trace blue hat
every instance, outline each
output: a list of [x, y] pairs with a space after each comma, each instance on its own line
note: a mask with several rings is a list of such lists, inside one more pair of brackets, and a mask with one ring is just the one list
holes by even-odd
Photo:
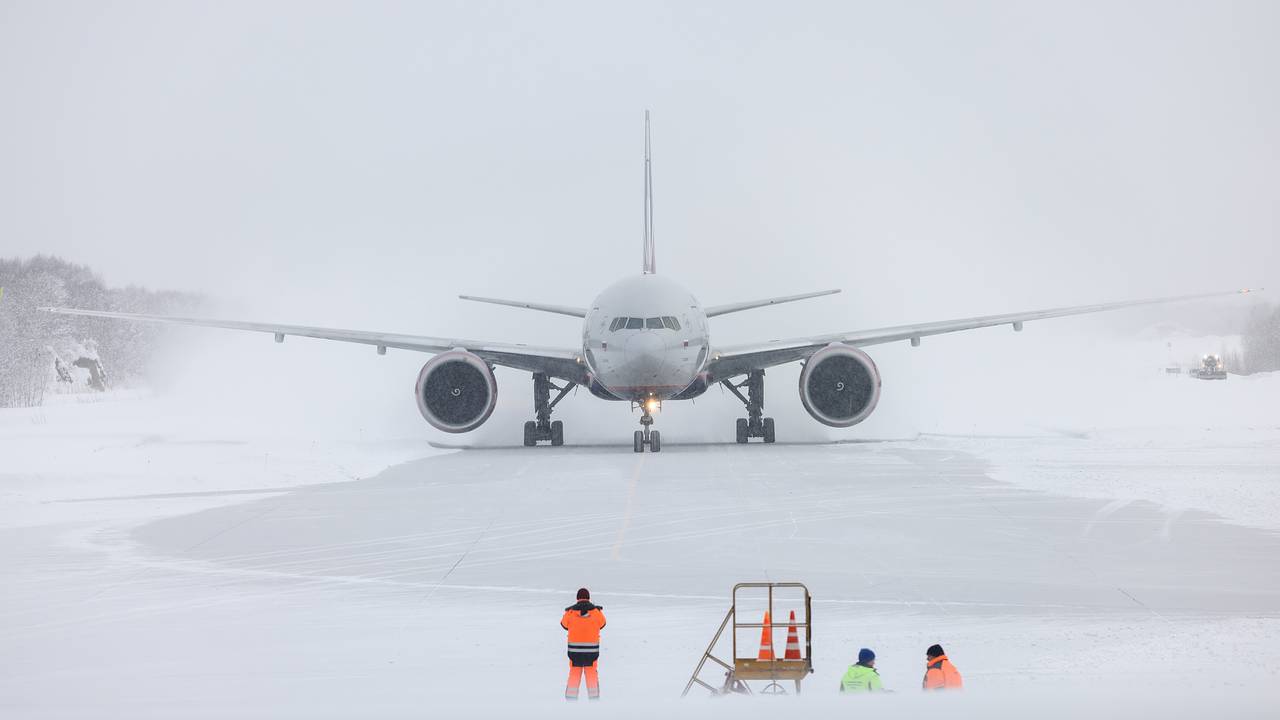
[[876, 656], [872, 650], [867, 648], [863, 648], [859, 650], [858, 659], [858, 663], [866, 663], [874, 660]]

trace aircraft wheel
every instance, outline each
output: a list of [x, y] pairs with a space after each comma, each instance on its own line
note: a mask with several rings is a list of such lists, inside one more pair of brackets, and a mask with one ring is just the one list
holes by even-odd
[[770, 444], [775, 442], [775, 424], [774, 419], [770, 417], [763, 418], [763, 441]]
[[635, 453], [640, 453], [644, 451], [644, 439], [643, 432], [639, 430], [634, 432], [633, 441], [633, 449]]
[[523, 440], [523, 444], [528, 447], [536, 446], [535, 431], [536, 433], [536, 423], [533, 421], [527, 421], [524, 425]]
[[563, 422], [558, 420], [551, 423], [551, 446], [562, 446], [564, 443]]
[[744, 418], [738, 418], [736, 421], [736, 441], [740, 444], [744, 444], [748, 442], [749, 432], [748, 420]]
[[661, 437], [660, 432], [655, 430], [650, 433], [650, 452], [661, 452]]

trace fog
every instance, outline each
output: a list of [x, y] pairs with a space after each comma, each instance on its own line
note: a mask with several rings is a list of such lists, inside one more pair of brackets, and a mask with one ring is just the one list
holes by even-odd
[[[1266, 285], [1278, 287], [1280, 54], [1273, 42], [1280, 10], [1272, 3], [1023, 6], [1019, 4], [702, 5], [287, 3], [252, 5], [183, 3], [6, 3], [0, 17], [0, 222], [0, 254], [52, 253], [93, 266], [111, 283], [201, 291], [215, 299], [223, 316], [567, 346], [576, 345], [580, 325], [570, 318], [460, 302], [459, 292], [583, 305], [609, 282], [640, 269], [642, 111], [653, 110], [658, 271], [678, 278], [707, 304], [839, 286], [842, 295], [715, 320], [712, 340], [723, 343], [1087, 302]], [[219, 351], [216, 396], [231, 390], [231, 403], [294, 383], [295, 393], [265, 400], [332, 404], [395, 403], [394, 423], [419, 423], [406, 390], [422, 357], [377, 359], [368, 350], [299, 341], [282, 355], [255, 338], [190, 334], [187, 357]], [[1035, 325], [1038, 333], [1140, 326], [1167, 313]], [[504, 408], [526, 413], [519, 373], [502, 376]], [[989, 344], [967, 340], [931, 342], [923, 351], [996, 352]]]
[[842, 296], [716, 322], [720, 341], [756, 339], [766, 318], [800, 331], [841, 329], [1071, 303], [1277, 283], [1280, 91], [1279, 9], [1272, 3], [1170, 5], [1166, 3], [825, 5], [687, 4], [301, 3], [246, 4], [9, 2], [0, 16], [0, 253], [55, 253], [98, 268], [110, 283], [201, 290], [265, 318], [571, 345], [579, 329], [572, 320], [459, 304], [460, 291], [584, 305], [602, 286], [640, 266], [642, 111], [653, 110], [658, 270], [686, 282], [707, 304], [829, 287], [845, 288]]
[[[739, 448], [730, 441], [741, 404], [719, 387], [658, 415], [667, 451], [634, 455], [626, 446], [639, 416], [580, 389], [555, 409], [566, 425], [566, 448], [441, 453], [426, 442], [514, 446], [532, 401], [528, 373], [498, 367], [499, 407], [476, 433], [447, 436], [424, 423], [410, 393], [424, 354], [252, 333], [180, 328], [153, 374], [157, 390], [55, 395], [47, 406], [0, 411], [2, 563], [12, 576], [1, 607], [12, 666], [0, 674], [0, 707], [140, 716], [261, 714], [394, 716], [458, 704], [461, 714], [561, 713], [561, 590], [587, 584], [611, 609], [604, 696], [612, 714], [706, 714], [702, 702], [673, 703], [736, 582], [764, 578], [812, 581], [821, 614], [820, 670], [797, 709], [826, 711], [851, 650], [874, 645], [893, 696], [867, 699], [882, 716], [916, 716], [939, 709], [992, 716], [1128, 714], [1259, 716], [1275, 704], [1275, 662], [1277, 473], [1276, 372], [1204, 383], [1164, 369], [1234, 347], [1248, 308], [1280, 297], [1280, 3], [969, 3], [21, 2], [0, 2], [0, 257], [54, 254], [100, 271], [107, 284], [202, 292], [220, 317], [571, 347], [581, 340], [579, 319], [459, 301], [460, 293], [579, 306], [641, 266], [643, 115], [653, 112], [656, 265], [708, 305], [838, 287], [843, 294], [713, 319], [713, 345], [1076, 304], [1268, 286], [1260, 297], [1038, 322], [868, 348], [884, 379], [879, 409], [858, 427], [836, 431], [811, 420], [796, 395], [798, 363], [767, 370], [767, 414], [778, 418], [778, 445]], [[922, 650], [937, 637], [955, 651], [970, 688], [958, 698], [917, 695]], [[783, 708], [730, 701], [716, 706], [750, 717]]]

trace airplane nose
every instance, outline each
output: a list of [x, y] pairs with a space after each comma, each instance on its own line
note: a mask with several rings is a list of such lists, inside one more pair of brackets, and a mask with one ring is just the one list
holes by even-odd
[[665, 344], [658, 334], [653, 332], [639, 332], [629, 339], [626, 347], [628, 366], [631, 373], [646, 381], [659, 379], [665, 357]]

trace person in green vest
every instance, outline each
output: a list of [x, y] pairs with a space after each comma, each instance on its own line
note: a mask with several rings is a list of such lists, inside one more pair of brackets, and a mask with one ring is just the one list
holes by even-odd
[[882, 682], [875, 668], [875, 654], [871, 649], [863, 648], [859, 651], [857, 663], [850, 666], [842, 678], [840, 688], [840, 693], [883, 692]]

